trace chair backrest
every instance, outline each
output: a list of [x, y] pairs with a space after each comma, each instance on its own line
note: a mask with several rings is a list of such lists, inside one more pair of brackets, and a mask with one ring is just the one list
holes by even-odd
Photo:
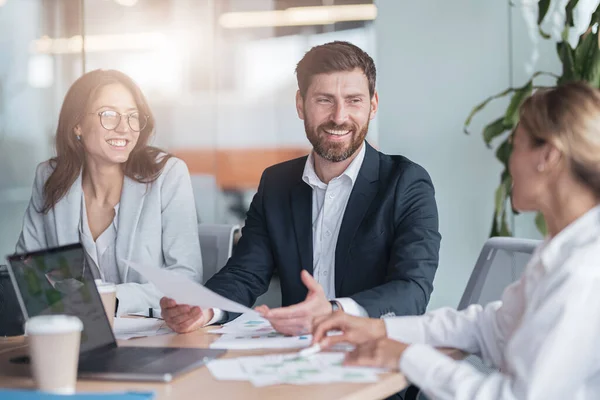
[[[458, 310], [463, 309], [472, 304], [479, 304], [484, 305], [490, 302], [500, 300], [505, 288], [521, 276], [532, 254], [541, 241], [537, 240], [503, 237], [495, 237], [487, 240], [482, 249], [459, 304]], [[497, 370], [485, 364], [481, 358], [476, 355], [470, 355], [465, 360], [483, 373], [489, 374]]]
[[203, 284], [209, 279], [225, 265], [232, 254], [234, 238], [235, 233], [240, 229], [240, 225], [222, 224], [216, 224], [200, 223], [198, 226], [203, 265]]
[[505, 288], [520, 277], [534, 250], [542, 241], [536, 240], [507, 237], [495, 237], [487, 240], [482, 249], [458, 306], [459, 310], [467, 307], [472, 304], [486, 304], [500, 299]]
[[220, 190], [217, 185], [215, 176], [207, 174], [192, 174], [190, 178], [194, 195], [197, 214], [197, 219], [199, 223], [215, 223], [221, 215], [220, 205], [219, 202]]
[[[542, 241], [536, 240], [507, 237], [494, 237], [487, 240], [483, 247], [461, 298], [458, 309], [461, 310], [473, 304], [479, 304], [483, 305], [500, 299], [505, 288], [521, 276], [535, 249]], [[481, 358], [476, 355], [470, 355], [464, 360], [483, 373], [490, 374], [497, 370], [485, 364]], [[421, 392], [417, 393], [413, 390], [405, 399], [427, 400]]]

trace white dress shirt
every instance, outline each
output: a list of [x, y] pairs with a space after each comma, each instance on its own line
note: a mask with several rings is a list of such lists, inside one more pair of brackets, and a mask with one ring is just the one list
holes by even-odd
[[[400, 370], [431, 399], [478, 399], [523, 399], [536, 400], [559, 399], [582, 400], [600, 399], [600, 206], [591, 210], [536, 249], [521, 278], [505, 289], [501, 300], [484, 306], [473, 305], [462, 311], [445, 308], [420, 316], [390, 318], [385, 320], [388, 337], [411, 344], [400, 359]], [[501, 370], [486, 376], [465, 362], [457, 362], [435, 350], [433, 346], [452, 347], [480, 355], [483, 360]]]
[[336, 246], [346, 206], [365, 156], [366, 147], [363, 143], [357, 155], [341, 175], [332, 179], [328, 184], [323, 183], [317, 175], [314, 166], [314, 155], [312, 151], [309, 155], [305, 165], [302, 180], [312, 188], [312, 227], [313, 249], [313, 277], [323, 287], [326, 297], [331, 300], [335, 299], [342, 307], [345, 313], [357, 316], [368, 317], [368, 312], [351, 298], [335, 298], [335, 258]]
[[117, 284], [123, 283], [118, 272], [116, 253], [116, 242], [118, 227], [118, 221], [119, 203], [114, 208], [115, 214], [112, 222], [94, 241], [93, 236], [90, 231], [85, 201], [83, 194], [82, 195], [81, 216], [79, 228], [80, 240], [84, 249], [86, 262], [91, 268], [94, 278]]
[[[312, 152], [308, 156], [302, 176], [303, 181], [312, 188], [312, 226], [313, 248], [313, 277], [323, 288], [327, 299], [335, 299], [341, 306], [345, 313], [357, 316], [368, 317], [368, 312], [351, 298], [335, 298], [335, 251], [340, 228], [349, 197], [365, 157], [366, 147], [363, 143], [357, 155], [344, 172], [340, 176], [333, 178], [327, 185], [318, 178], [314, 168], [314, 156]], [[224, 315], [223, 311], [219, 309], [213, 309], [214, 315], [207, 325], [219, 322], [223, 319]]]

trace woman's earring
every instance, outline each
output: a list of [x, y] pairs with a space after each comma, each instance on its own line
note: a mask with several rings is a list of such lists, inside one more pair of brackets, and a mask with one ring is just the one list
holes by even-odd
[[80, 141], [81, 139], [81, 135], [76, 135], [77, 140]]

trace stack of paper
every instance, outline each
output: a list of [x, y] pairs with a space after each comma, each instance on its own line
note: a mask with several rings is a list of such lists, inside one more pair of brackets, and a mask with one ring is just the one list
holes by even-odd
[[236, 350], [253, 349], [270, 349], [301, 348], [309, 346], [311, 342], [312, 335], [292, 336], [287, 336], [277, 332], [266, 319], [250, 314], [246, 313], [219, 329], [210, 331], [212, 333], [223, 335], [209, 346], [212, 348]]
[[258, 349], [280, 349], [301, 348], [310, 346], [313, 335], [295, 336], [288, 336], [275, 332], [276, 333], [248, 335], [225, 334], [215, 341], [210, 344], [210, 348], [235, 350]]
[[116, 339], [125, 340], [137, 337], [154, 336], [166, 334], [174, 332], [166, 325], [164, 320], [152, 318], [114, 318], [114, 327], [113, 329]]
[[244, 313], [234, 320], [225, 324], [220, 328], [215, 330], [211, 330], [210, 333], [219, 334], [236, 334], [241, 335], [266, 334], [276, 332], [268, 320], [259, 316], [254, 313]]
[[211, 361], [206, 365], [216, 379], [223, 380], [248, 380], [255, 386], [264, 386], [282, 384], [294, 384], [299, 385], [340, 382], [355, 383], [363, 383], [374, 382], [378, 380], [378, 374], [385, 371], [380, 369], [355, 367], [343, 367], [342, 362], [346, 353], [319, 353], [312, 356], [303, 358], [295, 354], [282, 354], [231, 359], [220, 359]]

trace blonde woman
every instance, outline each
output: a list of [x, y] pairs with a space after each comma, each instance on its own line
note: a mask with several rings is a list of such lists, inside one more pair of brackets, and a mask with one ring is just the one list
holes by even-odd
[[[431, 399], [534, 399], [598, 399], [600, 395], [600, 195], [600, 92], [584, 83], [571, 83], [553, 89], [538, 91], [523, 103], [519, 124], [512, 138], [513, 149], [510, 161], [510, 171], [513, 178], [512, 203], [520, 211], [542, 211], [550, 234], [533, 255], [521, 279], [505, 289], [502, 300], [485, 306], [473, 305], [462, 311], [445, 308], [424, 315], [377, 320], [352, 317], [341, 313], [317, 322], [313, 339], [327, 347], [342, 340], [359, 345], [346, 359], [347, 365], [366, 365], [399, 369]], [[466, 363], [457, 362], [437, 351], [433, 347], [452, 347], [477, 354], [501, 371], [489, 375], [482, 374]], [[343, 335], [324, 338], [324, 333], [332, 329], [343, 330]]]

